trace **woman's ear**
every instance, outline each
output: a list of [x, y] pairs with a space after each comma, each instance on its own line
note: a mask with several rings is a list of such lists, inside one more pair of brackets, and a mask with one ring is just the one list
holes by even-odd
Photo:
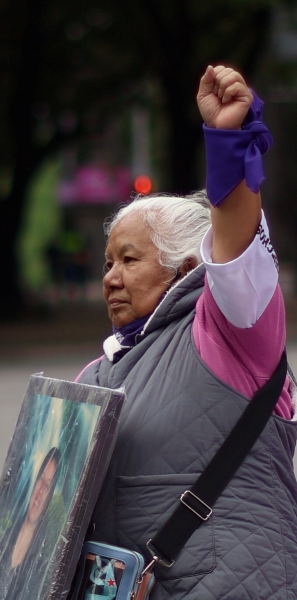
[[183, 277], [190, 271], [194, 269], [197, 265], [198, 264], [196, 258], [192, 257], [186, 258], [182, 265], [178, 270], [178, 273], [180, 273], [180, 276]]

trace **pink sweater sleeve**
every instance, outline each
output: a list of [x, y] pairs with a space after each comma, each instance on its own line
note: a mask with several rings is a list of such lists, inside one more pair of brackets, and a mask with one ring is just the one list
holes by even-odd
[[[282, 294], [278, 284], [268, 305], [260, 317], [252, 327], [246, 328], [240, 328], [233, 325], [226, 319], [213, 298], [206, 277], [205, 282], [205, 290], [197, 303], [193, 329], [194, 340], [198, 351], [205, 363], [219, 378], [242, 394], [250, 398], [271, 376], [279, 361], [285, 345], [285, 312]], [[287, 419], [292, 419], [292, 404], [289, 389], [289, 378], [287, 378], [284, 388], [275, 410], [276, 414]]]

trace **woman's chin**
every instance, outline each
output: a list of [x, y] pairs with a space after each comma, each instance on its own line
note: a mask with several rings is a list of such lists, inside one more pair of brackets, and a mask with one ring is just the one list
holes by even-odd
[[119, 329], [125, 326], [134, 321], [137, 317], [133, 315], [131, 315], [131, 312], [126, 310], [123, 308], [117, 308], [119, 309], [114, 309], [109, 311], [109, 317], [111, 321], [113, 326]]

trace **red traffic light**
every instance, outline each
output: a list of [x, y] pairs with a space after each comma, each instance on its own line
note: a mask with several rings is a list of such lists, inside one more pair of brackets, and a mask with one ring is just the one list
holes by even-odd
[[149, 194], [152, 188], [152, 182], [150, 178], [146, 175], [140, 175], [135, 178], [134, 183], [134, 187], [137, 193], [144, 194], [144, 195]]

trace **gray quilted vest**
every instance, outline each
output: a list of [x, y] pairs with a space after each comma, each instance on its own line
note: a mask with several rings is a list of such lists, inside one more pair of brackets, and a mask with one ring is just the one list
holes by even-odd
[[[189, 488], [204, 469], [243, 412], [248, 399], [217, 378], [203, 362], [196, 350], [192, 335], [192, 325], [196, 301], [202, 289], [204, 269], [200, 266], [171, 291], [157, 309], [137, 345], [113, 365], [105, 358], [87, 368], [82, 377], [82, 382], [115, 388], [125, 385], [127, 400], [122, 415], [119, 433], [111, 463], [93, 517], [93, 532], [90, 538], [140, 551], [149, 559], [146, 544], [170, 515], [182, 492]], [[151, 600], [245, 600], [297, 600], [297, 488], [292, 461], [295, 446], [297, 422], [289, 422], [273, 415], [253, 449], [215, 505], [213, 516], [193, 534], [171, 569], [157, 567], [157, 582], [150, 596]]]

